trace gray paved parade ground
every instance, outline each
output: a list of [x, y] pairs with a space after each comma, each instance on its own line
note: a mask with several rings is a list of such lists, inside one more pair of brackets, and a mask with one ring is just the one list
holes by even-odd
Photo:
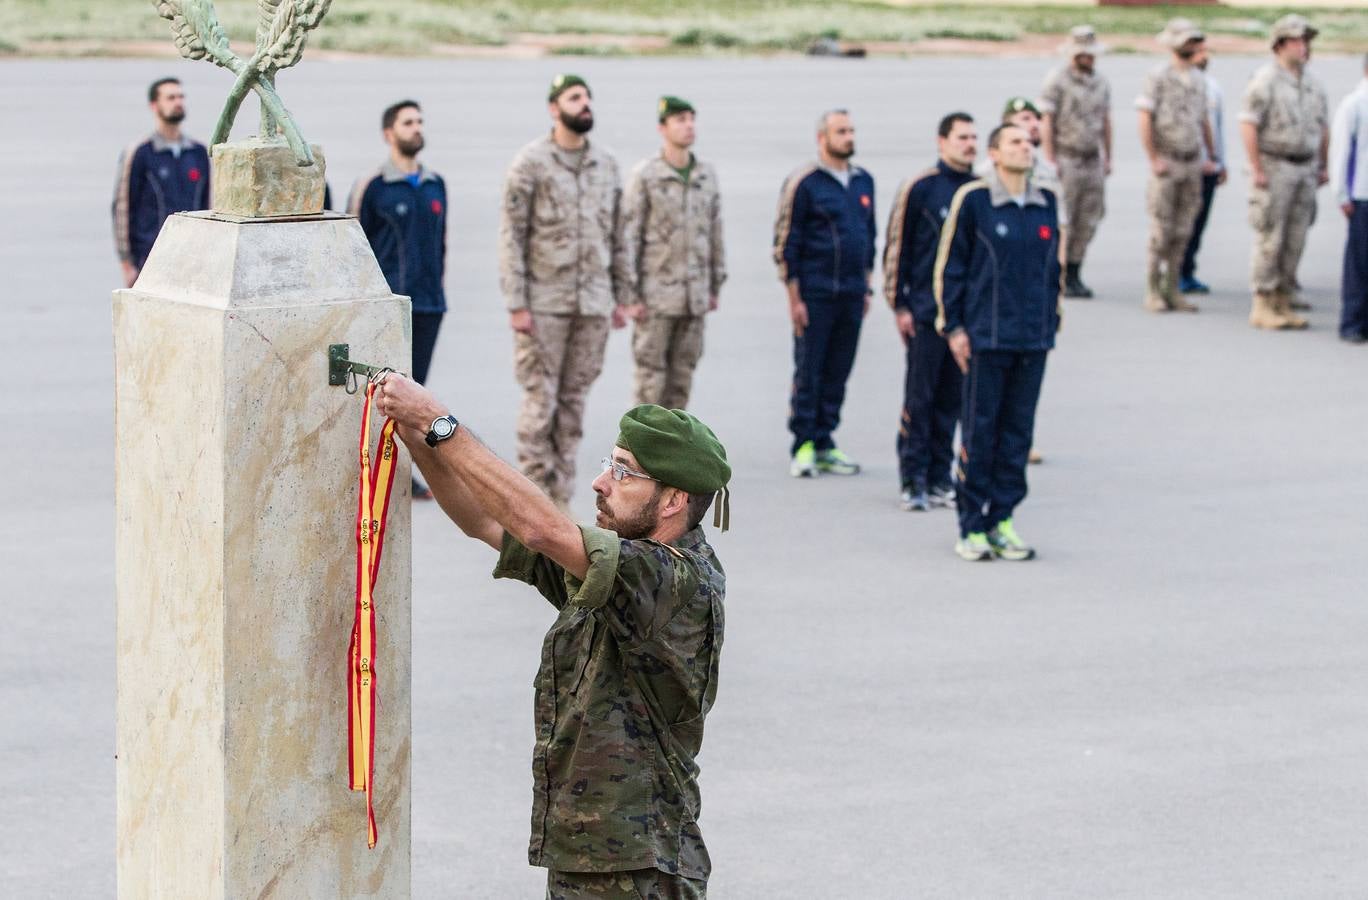
[[[796, 482], [787, 477], [785, 417], [791, 358], [784, 303], [767, 251], [780, 179], [812, 154], [812, 121], [824, 106], [849, 106], [857, 127], [858, 160], [877, 177], [880, 233], [896, 182], [931, 161], [936, 117], [956, 107], [973, 112], [984, 136], [1008, 94], [1034, 94], [1051, 59], [400, 61], [307, 62], [279, 85], [309, 138], [326, 146], [334, 197], [383, 156], [378, 111], [407, 94], [425, 103], [430, 164], [446, 175], [451, 198], [446, 317], [430, 383], [498, 452], [510, 456], [517, 393], [494, 253], [499, 184], [510, 154], [544, 128], [544, 85], [559, 67], [584, 72], [595, 89], [598, 138], [626, 165], [654, 150], [653, 98], [676, 91], [699, 106], [700, 151], [720, 170], [732, 276], [708, 336], [694, 407], [727, 444], [735, 469], [731, 532], [714, 540], [730, 577], [721, 691], [702, 754], [703, 826], [714, 860], [717, 898], [1087, 897], [1361, 897], [1368, 893], [1368, 612], [1362, 578], [1368, 535], [1368, 350], [1339, 343], [1333, 329], [1344, 221], [1323, 191], [1301, 277], [1315, 308], [1309, 334], [1259, 333], [1246, 326], [1249, 240], [1241, 172], [1219, 193], [1199, 274], [1216, 289], [1196, 317], [1142, 312], [1143, 174], [1131, 103], [1150, 58], [1104, 58], [1114, 88], [1118, 165], [1085, 275], [1101, 299], [1070, 304], [1046, 378], [1036, 444], [1044, 454], [1016, 523], [1042, 553], [1038, 563], [968, 565], [953, 555], [953, 515], [900, 513], [893, 448], [903, 366], [889, 311], [877, 305], [867, 319], [838, 441], [867, 467], [859, 478]], [[114, 894], [113, 392], [109, 294], [117, 278], [107, 208], [119, 149], [151, 128], [142, 95], [150, 79], [170, 71], [186, 80], [192, 136], [206, 139], [229, 78], [208, 66], [156, 61], [5, 62], [0, 170], [0, 357], [4, 362], [3, 652], [0, 656], [0, 785], [6, 828], [0, 847], [0, 883], [9, 897], [100, 898]], [[500, 899], [538, 896], [545, 874], [526, 865], [533, 672], [551, 611], [526, 587], [489, 580], [493, 558], [424, 504], [414, 513], [414, 896]], [[576, 511], [590, 514], [588, 483], [630, 398], [628, 337], [617, 333], [590, 403]], [[1212, 68], [1227, 90], [1228, 145], [1236, 157], [1235, 106], [1256, 58], [1216, 58]], [[1360, 77], [1355, 60], [1324, 57], [1313, 65], [1336, 103]], [[263, 607], [310, 598], [260, 597]]]

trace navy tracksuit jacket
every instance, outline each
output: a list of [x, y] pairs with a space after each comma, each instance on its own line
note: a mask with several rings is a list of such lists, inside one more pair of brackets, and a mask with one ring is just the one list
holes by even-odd
[[1047, 353], [1053, 346], [1060, 321], [1061, 261], [1057, 195], [1029, 182], [1022, 203], [1009, 196], [995, 172], [962, 187], [955, 195], [943, 233], [934, 274], [939, 311], [938, 327], [946, 337], [961, 329], [968, 334], [971, 351], [969, 373], [964, 380], [962, 442], [957, 491], [961, 535], [988, 531], [1009, 517], [1028, 492], [1025, 473]]
[[902, 185], [890, 211], [883, 271], [885, 295], [894, 309], [911, 311], [916, 327], [916, 335], [907, 341], [904, 396], [896, 444], [902, 486], [920, 488], [950, 484], [953, 437], [960, 416], [962, 376], [942, 336], [935, 331], [937, 308], [933, 287], [933, 271], [943, 225], [957, 189], [975, 178], [971, 171], [957, 171], [943, 161]]
[[445, 264], [447, 199], [443, 178], [421, 165], [416, 185], [390, 162], [386, 162], [374, 175], [359, 181], [353, 191], [348, 211], [357, 217], [392, 292], [411, 297], [413, 316], [413, 376], [419, 382], [425, 384], [442, 315], [447, 310], [443, 282]]
[[112, 208], [113, 228], [118, 256], [141, 270], [166, 218], [176, 212], [208, 209], [210, 198], [209, 184], [210, 166], [208, 153], [203, 144], [182, 138], [178, 145], [171, 145], [157, 133], [150, 138], [129, 147], [121, 157]]
[[848, 185], [843, 185], [834, 175], [814, 164], [798, 169], [783, 185], [776, 224], [774, 254], [781, 282], [797, 281], [800, 296], [808, 309], [809, 326], [794, 341], [794, 373], [789, 423], [793, 438], [791, 452], [810, 440], [818, 451], [834, 448], [832, 434], [838, 425], [847, 380], [853, 366], [875, 252], [874, 181], [865, 170], [851, 165]]

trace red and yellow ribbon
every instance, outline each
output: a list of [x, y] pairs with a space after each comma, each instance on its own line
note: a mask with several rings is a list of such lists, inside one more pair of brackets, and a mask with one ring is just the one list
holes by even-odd
[[376, 385], [370, 382], [366, 390], [360, 434], [359, 456], [360, 468], [356, 534], [357, 550], [355, 616], [348, 657], [349, 763], [349, 782], [351, 791], [364, 791], [366, 795], [368, 847], [374, 848], [378, 838], [373, 805], [374, 739], [376, 692], [376, 637], [375, 594], [385, 534], [385, 524], [397, 457], [394, 436], [395, 422], [387, 418], [381, 429], [377, 462], [373, 467], [370, 454], [371, 408]]

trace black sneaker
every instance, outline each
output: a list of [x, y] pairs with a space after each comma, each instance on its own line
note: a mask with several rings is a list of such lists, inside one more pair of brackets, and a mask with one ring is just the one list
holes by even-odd
[[956, 504], [956, 494], [954, 486], [949, 483], [933, 486], [929, 492], [930, 505], [934, 508], [953, 508]]
[[1341, 340], [1347, 343], [1355, 345], [1360, 345], [1368, 342], [1368, 338], [1359, 333], [1350, 332], [1340, 336]]

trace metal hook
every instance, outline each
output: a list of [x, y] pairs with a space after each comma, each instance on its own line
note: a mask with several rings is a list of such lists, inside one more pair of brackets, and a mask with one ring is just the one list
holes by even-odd
[[357, 378], [357, 374], [355, 370], [348, 368], [346, 375], [346, 379], [345, 390], [347, 394], [352, 395], [356, 394], [359, 390], [359, 384]]

